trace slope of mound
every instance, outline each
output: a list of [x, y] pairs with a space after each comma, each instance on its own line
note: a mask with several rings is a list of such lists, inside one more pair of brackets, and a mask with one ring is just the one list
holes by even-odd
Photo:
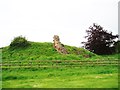
[[72, 47], [74, 46], [69, 46], [65, 45], [65, 47], [69, 53], [69, 54], [66, 55], [58, 53], [53, 47], [53, 43], [43, 42], [45, 43], [33, 42], [29, 42], [32, 44], [26, 48], [25, 48], [9, 49], [9, 45], [8, 47], [4, 47], [2, 50], [2, 59], [3, 61], [12, 60], [80, 60], [89, 58], [89, 59], [98, 56], [82, 48]]

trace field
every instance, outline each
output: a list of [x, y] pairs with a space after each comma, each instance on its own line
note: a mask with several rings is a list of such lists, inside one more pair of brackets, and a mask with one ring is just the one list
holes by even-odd
[[40, 60], [39, 63], [35, 61], [34, 60], [31, 64], [30, 62], [32, 61], [26, 62], [15, 62], [15, 61], [11, 63], [11, 62], [5, 64], [4, 62], [3, 67], [2, 77], [3, 81], [2, 87], [5, 88], [117, 88], [118, 86], [118, 73], [117, 60], [112, 61], [114, 60], [108, 61], [109, 60], [103, 61], [81, 61], [76, 61], [78, 60], [71, 61], [65, 60], [60, 62], [60, 60], [48, 61], [50, 62], [43, 60], [45, 61]]
[[31, 46], [27, 48], [23, 49], [19, 48], [19, 49], [10, 50], [9, 47], [6, 47], [2, 48], [2, 88], [118, 88], [118, 54], [112, 55], [108, 55], [100, 56], [92, 53], [82, 48], [73, 47], [69, 46], [65, 46], [70, 53], [71, 54], [66, 55], [63, 55], [56, 52], [53, 48], [51, 43], [31, 43]]
[[91, 67], [83, 66], [84, 67], [70, 68], [41, 68], [23, 69], [9, 69], [3, 70], [3, 88], [117, 88], [118, 86], [118, 71], [116, 66], [95, 66]]

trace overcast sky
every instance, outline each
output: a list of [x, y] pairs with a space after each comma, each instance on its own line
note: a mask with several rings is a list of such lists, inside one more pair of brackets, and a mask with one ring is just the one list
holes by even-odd
[[81, 45], [82, 47], [81, 42], [85, 41], [84, 36], [88, 35], [84, 32], [94, 23], [96, 23], [100, 25], [105, 29], [114, 33], [112, 34], [117, 34], [118, 32], [118, 1], [120, 0], [0, 0], [0, 47], [8, 46], [13, 38], [20, 35], [25, 36], [29, 41], [42, 42], [53, 42], [53, 36], [55, 35], [59, 35], [60, 37], [61, 42], [68, 45], [80, 47]]

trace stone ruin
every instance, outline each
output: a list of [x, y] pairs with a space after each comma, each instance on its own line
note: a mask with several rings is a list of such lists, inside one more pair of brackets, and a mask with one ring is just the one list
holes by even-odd
[[54, 38], [53, 43], [54, 41], [53, 47], [60, 53], [64, 54], [68, 54], [68, 53], [63, 44], [61, 43], [58, 35], [54, 35], [53, 40]]

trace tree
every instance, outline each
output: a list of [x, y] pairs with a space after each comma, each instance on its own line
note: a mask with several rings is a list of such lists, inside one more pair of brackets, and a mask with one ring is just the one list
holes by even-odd
[[118, 40], [118, 41], [114, 43], [115, 51], [115, 53], [120, 53], [120, 40]]
[[108, 33], [106, 29], [105, 31], [102, 26], [101, 28], [101, 26], [94, 23], [92, 27], [91, 25], [87, 31], [86, 29], [86, 31], [88, 35], [84, 37], [87, 38], [87, 42], [81, 42], [83, 43], [85, 48], [90, 51], [97, 54], [112, 54], [115, 50], [113, 47], [113, 46], [115, 42], [114, 38], [115, 39], [118, 38], [118, 35], [112, 35], [112, 32]]
[[20, 36], [17, 37], [15, 37], [11, 43], [10, 46], [10, 48], [14, 49], [17, 48], [24, 48], [28, 46], [29, 45], [31, 44], [25, 39], [27, 38]]

